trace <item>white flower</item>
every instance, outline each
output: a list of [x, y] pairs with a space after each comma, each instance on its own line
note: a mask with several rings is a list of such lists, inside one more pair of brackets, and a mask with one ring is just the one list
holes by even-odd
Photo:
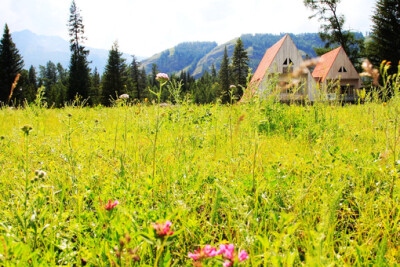
[[123, 94], [118, 97], [121, 99], [128, 99], [129, 97], [129, 95], [127, 94]]

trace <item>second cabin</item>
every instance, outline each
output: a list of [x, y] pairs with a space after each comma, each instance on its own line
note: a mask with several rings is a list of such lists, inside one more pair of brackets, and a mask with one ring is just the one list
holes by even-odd
[[344, 101], [356, 101], [356, 90], [362, 87], [362, 81], [358, 73], [342, 47], [340, 47], [321, 56], [319, 62], [316, 66], [312, 74], [312, 75], [318, 84], [321, 91], [327, 94], [328, 99], [336, 99], [339, 97]]

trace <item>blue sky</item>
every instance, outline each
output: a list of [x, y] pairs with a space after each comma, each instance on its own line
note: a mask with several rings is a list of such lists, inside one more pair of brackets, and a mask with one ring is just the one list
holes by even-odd
[[[311, 11], [304, 7], [303, 0], [173, 0], [166, 1], [151, 0], [76, 0], [77, 5], [81, 11], [85, 28], [85, 35], [88, 39], [85, 44], [89, 47], [110, 49], [114, 41], [118, 41], [121, 51], [139, 56], [150, 56], [184, 41], [215, 41], [220, 44], [228, 41], [245, 33], [273, 33], [290, 32], [294, 33], [311, 32], [317, 32], [319, 28], [319, 23], [317, 19], [308, 20]], [[71, 0], [2, 0], [0, 12], [0, 25], [8, 24], [11, 32], [28, 29], [35, 33], [43, 35], [56, 35], [68, 40], [68, 34], [67, 25]], [[342, 0], [338, 8], [340, 13], [346, 16], [346, 29], [364, 32], [370, 31], [371, 23], [371, 18], [376, 0]]]

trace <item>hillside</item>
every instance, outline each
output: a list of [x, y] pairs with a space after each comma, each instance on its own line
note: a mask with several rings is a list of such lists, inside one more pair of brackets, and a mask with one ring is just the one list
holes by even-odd
[[[185, 71], [189, 71], [194, 77], [199, 78], [205, 70], [210, 71], [213, 63], [218, 71], [226, 45], [230, 57], [232, 55], [237, 38], [236, 38], [218, 46], [214, 43], [205, 43], [201, 42], [193, 43], [184, 43], [155, 55], [149, 59], [142, 62], [147, 72], [151, 71], [151, 64], [157, 64], [159, 70], [163, 72], [170, 73]], [[250, 60], [249, 64], [252, 69], [255, 70], [262, 58], [266, 50], [284, 36], [285, 32], [278, 35], [270, 34], [243, 34], [241, 38]], [[303, 34], [291, 34], [294, 41], [303, 55], [307, 55], [311, 57], [315, 57], [314, 47], [324, 46], [317, 33], [305, 33]], [[198, 56], [205, 52], [208, 52], [201, 57]], [[210, 48], [213, 48], [209, 51], [206, 51]]]
[[156, 64], [159, 70], [160, 71], [168, 73], [175, 73], [183, 71], [193, 73], [196, 68], [199, 61], [217, 46], [217, 42], [185, 42], [181, 43], [174, 47], [166, 50], [151, 57], [141, 62], [147, 73], [151, 73], [152, 65]]

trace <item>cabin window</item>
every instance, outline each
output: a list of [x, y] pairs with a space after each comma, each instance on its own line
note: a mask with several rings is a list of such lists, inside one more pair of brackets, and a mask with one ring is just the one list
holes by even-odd
[[283, 64], [284, 66], [293, 65], [293, 61], [289, 58], [286, 58]]
[[283, 73], [289, 73], [291, 68], [292, 70], [293, 68], [293, 62], [290, 58], [286, 58], [284, 61], [283, 66]]
[[337, 72], [342, 73], [346, 73], [347, 71], [345, 67], [340, 67], [339, 71]]

